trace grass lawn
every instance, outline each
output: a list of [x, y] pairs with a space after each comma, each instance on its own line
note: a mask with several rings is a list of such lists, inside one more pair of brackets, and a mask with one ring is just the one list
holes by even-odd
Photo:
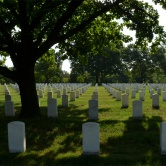
[[[121, 108], [122, 104], [121, 101], [117, 101], [101, 86], [98, 87], [99, 101], [99, 120], [92, 120], [100, 124], [100, 156], [82, 156], [82, 124], [89, 121], [88, 118], [88, 103], [94, 90], [93, 86], [89, 87], [87, 91], [83, 94], [75, 101], [69, 102], [69, 107], [64, 109], [61, 105], [61, 99], [58, 98], [58, 118], [47, 118], [47, 90], [45, 93], [45, 97], [40, 100], [41, 111], [43, 116], [35, 119], [20, 119], [18, 115], [20, 110], [20, 99], [19, 94], [8, 85], [14, 103], [16, 116], [14, 117], [5, 117], [4, 108], [4, 88], [1, 84], [0, 89], [0, 166], [13, 165], [33, 166], [34, 165], [42, 166], [59, 165], [76, 165], [80, 166], [83, 165], [87, 166], [108, 165], [130, 165], [134, 166], [149, 165], [155, 166], [166, 165], [166, 156], [160, 154], [160, 123], [166, 120], [166, 102], [162, 101], [162, 98], [160, 94], [160, 109], [152, 109], [152, 100], [150, 99], [150, 95], [147, 87], [146, 90], [145, 101], [143, 101], [143, 120], [137, 120], [132, 118], [132, 101], [139, 98], [138, 92], [136, 95], [136, 99], [132, 99], [130, 94], [129, 100], [130, 104], [128, 108]], [[22, 153], [10, 154], [8, 150], [8, 141], [7, 124], [11, 121], [19, 121], [25, 122], [26, 134], [26, 152]], [[54, 93], [54, 98], [56, 98], [56, 93]]]

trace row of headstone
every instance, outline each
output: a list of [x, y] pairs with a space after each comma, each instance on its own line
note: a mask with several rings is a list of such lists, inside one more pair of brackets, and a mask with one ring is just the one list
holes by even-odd
[[[86, 155], [99, 155], [100, 153], [100, 131], [99, 124], [94, 122], [87, 122], [82, 125], [82, 142], [83, 154]], [[26, 150], [26, 140], [25, 127], [25, 123], [17, 121], [12, 122], [8, 123], [8, 144], [9, 152], [12, 153], [18, 153], [25, 152]], [[160, 146], [161, 154], [166, 154], [166, 122], [162, 122], [160, 125]]]
[[[126, 93], [124, 94], [121, 93], [123, 92], [114, 89], [111, 87], [105, 84], [102, 84], [108, 92], [113, 95], [113, 98], [116, 98], [117, 101], [122, 101], [122, 108], [126, 108], [129, 107], [129, 88], [126, 89]], [[154, 91], [150, 90], [150, 96], [152, 99], [152, 108], [158, 109], [159, 107], [159, 95], [157, 94], [151, 93]], [[145, 95], [145, 87], [143, 91], [139, 91], [139, 100], [144, 101]], [[134, 88], [132, 91], [132, 98], [136, 98], [135, 97], [136, 90]], [[166, 98], [166, 94], [166, 93], [162, 93], [165, 94], [165, 97], [163, 94], [163, 98]], [[115, 87], [115, 84], [114, 85]]]
[[[100, 147], [99, 128], [99, 124], [94, 122], [87, 122], [82, 125], [82, 140], [83, 154], [86, 155], [99, 155], [100, 151]], [[21, 153], [26, 151], [26, 138], [25, 127], [25, 123], [18, 121], [15, 121], [8, 123], [8, 143], [9, 153]]]

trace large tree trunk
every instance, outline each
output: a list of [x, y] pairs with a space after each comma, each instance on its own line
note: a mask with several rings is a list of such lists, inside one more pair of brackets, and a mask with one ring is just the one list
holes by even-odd
[[39, 108], [38, 99], [36, 88], [34, 72], [34, 65], [26, 67], [25, 65], [24, 70], [20, 71], [18, 69], [18, 83], [20, 91], [21, 101], [22, 106], [20, 114], [20, 117], [26, 118], [30, 118], [37, 117], [41, 115], [40, 112]]

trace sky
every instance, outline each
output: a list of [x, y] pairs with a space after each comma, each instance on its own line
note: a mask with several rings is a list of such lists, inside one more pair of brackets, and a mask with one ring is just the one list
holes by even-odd
[[[159, 5], [154, 5], [153, 4], [151, 0], [145, 0], [143, 1], [148, 2], [151, 6], [152, 4], [154, 8], [157, 10], [160, 16], [159, 19], [159, 23], [162, 27], [163, 25], [166, 32], [166, 24], [165, 20], [166, 14], [166, 10], [162, 9], [163, 8]], [[66, 60], [64, 60], [62, 66], [62, 70], [64, 70], [70, 73], [71, 71], [70, 67], [70, 63], [68, 59]], [[124, 34], [132, 36], [134, 39], [135, 33], [134, 31], [131, 31], [126, 28], [124, 28]], [[7, 66], [12, 67], [13, 65], [12, 61], [9, 59], [11, 58], [7, 58], [6, 63]]]

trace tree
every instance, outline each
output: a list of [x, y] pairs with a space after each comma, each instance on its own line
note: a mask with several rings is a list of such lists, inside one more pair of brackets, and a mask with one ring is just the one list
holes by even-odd
[[156, 69], [155, 68], [154, 63], [150, 54], [150, 50], [149, 49], [143, 50], [140, 48], [135, 48], [134, 45], [129, 45], [123, 50], [122, 57], [123, 61], [131, 72], [132, 76], [132, 82], [136, 82], [140, 83], [147, 82], [148, 79], [152, 77], [153, 74]]
[[[113, 21], [120, 18], [124, 19], [124, 24], [132, 30], [136, 30], [136, 35], [138, 42], [145, 41], [151, 41], [153, 38], [153, 33], [158, 34], [163, 32], [162, 28], [158, 24], [158, 16], [157, 11], [147, 4], [136, 0], [128, 1], [130, 0], [113, 0], [109, 2], [105, 0], [105, 2], [88, 0], [53, 0], [52, 1], [46, 0], [0, 0], [0, 20], [1, 24], [0, 29], [0, 54], [6, 56], [6, 55], [10, 56], [14, 66], [14, 70], [10, 70], [2, 65], [0, 68], [0, 73], [18, 83], [20, 89], [20, 93], [22, 106], [20, 116], [23, 117], [33, 117], [40, 116], [38, 101], [35, 83], [34, 69], [36, 61], [51, 48], [54, 44], [61, 43], [65, 44], [73, 35], [77, 39], [77, 34], [91, 25], [91, 24], [99, 15], [101, 20]], [[154, 1], [158, 3], [162, 1]]]
[[55, 61], [55, 57], [56, 55], [54, 50], [52, 49], [50, 50], [40, 58], [39, 59], [36, 64], [35, 67], [35, 74], [36, 82], [45, 83], [50, 83], [57, 82], [59, 81], [59, 77], [55, 75], [58, 73], [59, 69], [57, 69], [57, 62]]

